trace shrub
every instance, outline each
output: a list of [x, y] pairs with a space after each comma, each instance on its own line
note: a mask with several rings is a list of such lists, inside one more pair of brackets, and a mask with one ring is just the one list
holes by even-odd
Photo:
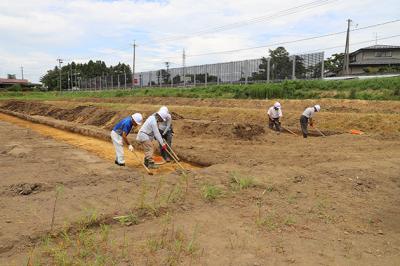
[[12, 91], [17, 92], [22, 91], [22, 88], [20, 84], [15, 84], [7, 88], [8, 91]]

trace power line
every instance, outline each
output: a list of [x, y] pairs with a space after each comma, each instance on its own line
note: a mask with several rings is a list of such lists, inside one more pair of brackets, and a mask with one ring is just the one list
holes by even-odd
[[[245, 48], [236, 49], [232, 50], [218, 51], [192, 55], [188, 54], [187, 57], [192, 57], [210, 55], [219, 54], [230, 53], [248, 50], [263, 48], [280, 45], [295, 43], [305, 41], [311, 40], [328, 37], [342, 34], [348, 32], [346, 31], [340, 31], [342, 32], [338, 32], [321, 35], [310, 37], [295, 40], [291, 41], [280, 42], [276, 43], [272, 43], [264, 45]], [[398, 22], [400, 21], [400, 19], [396, 19], [396, 20], [389, 21], [372, 25], [367, 26], [354, 29], [350, 30], [351, 31], [358, 31], [366, 29], [380, 26]]]
[[[264, 48], [268, 47], [294, 43], [312, 40], [339, 35], [347, 32], [347, 30], [343, 31], [332, 33], [320, 35], [289, 41], [280, 42], [267, 44], [263, 45], [244, 48], [235, 49], [231, 50], [227, 50], [211, 52], [199, 54], [187, 54], [186, 57], [194, 57], [219, 54], [231, 53], [249, 50]], [[351, 32], [356, 31], [377, 27], [393, 23], [399, 22], [400, 20], [400, 19], [396, 19], [394, 20], [388, 21], [376, 24], [366, 26], [353, 29], [350, 30]], [[172, 57], [166, 57], [163, 59], [179, 58], [179, 56], [174, 56]]]
[[[376, 40], [384, 40], [400, 37], [400, 34], [396, 34], [398, 35], [393, 35], [376, 39], [376, 38], [369, 40], [362, 41], [358, 42], [354, 42], [351, 44], [352, 46], [362, 44], [378, 41]], [[297, 55], [302, 54], [312, 53], [321, 52], [328, 50], [334, 49], [343, 48], [343, 45], [338, 45], [340, 46], [334, 46], [322, 48], [314, 50], [309, 50], [296, 53]], [[158, 70], [150, 69], [145, 69], [139, 72], [157, 71]], [[220, 62], [218, 63], [222, 63], [224, 62]], [[178, 65], [180, 64], [175, 64]]]
[[[394, 35], [380, 38], [374, 38], [374, 39], [357, 42], [355, 42], [351, 43], [352, 46], [362, 44], [373, 42], [375, 42], [379, 40], [385, 40], [394, 38], [399, 37], [400, 37], [400, 34], [396, 34], [398, 35]], [[297, 54], [300, 54], [310, 53], [321, 52], [327, 50], [342, 48], [343, 46], [344, 45], [340, 45], [338, 46], [326, 47], [324, 48], [313, 50], [304, 51], [300, 53]]]
[[293, 14], [312, 9], [318, 7], [323, 6], [337, 1], [339, 0], [325, 0], [321, 1], [315, 1], [305, 4], [293, 7], [288, 9], [282, 10], [270, 15], [266, 15], [236, 22], [206, 29], [196, 31], [189, 35], [183, 35], [179, 37], [172, 37], [153, 40], [160, 42], [167, 42], [172, 41], [194, 37], [228, 30], [266, 21], [268, 21]]

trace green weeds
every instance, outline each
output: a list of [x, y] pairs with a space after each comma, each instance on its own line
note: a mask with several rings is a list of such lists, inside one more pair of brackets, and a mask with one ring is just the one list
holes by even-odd
[[222, 193], [221, 189], [217, 187], [214, 185], [207, 184], [202, 187], [202, 197], [207, 201], [211, 202], [218, 198]]
[[181, 88], [160, 88], [156, 87], [131, 90], [85, 91], [66, 92], [60, 93], [55, 91], [43, 92], [39, 92], [35, 91], [31, 92], [16, 91], [0, 92], [0, 99], [53, 100], [66, 100], [74, 98], [100, 98], [123, 97], [142, 96], [165, 97], [209, 98], [266, 99], [276, 98], [287, 99], [305, 99], [328, 98], [367, 99], [368, 100], [400, 100], [399, 90], [400, 86], [400, 77], [391, 77], [389, 78], [379, 78], [359, 80], [287, 80], [280, 83], [266, 83], [242, 85], [212, 85], [205, 87]]

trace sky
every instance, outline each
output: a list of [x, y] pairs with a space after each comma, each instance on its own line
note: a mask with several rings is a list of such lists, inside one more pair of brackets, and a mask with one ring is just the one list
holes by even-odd
[[[24, 69], [24, 77], [32, 82], [39, 82], [41, 77], [56, 65], [59, 57], [65, 62], [86, 62], [91, 59], [105, 61], [107, 65], [114, 65], [120, 62], [132, 65], [132, 43], [136, 41], [136, 72], [165, 68], [165, 62], [169, 61], [172, 68], [182, 66], [182, 52], [185, 48], [186, 66], [258, 58], [268, 55], [268, 50], [276, 48], [278, 43], [332, 33], [346, 31], [348, 18], [352, 19], [351, 29], [357, 29], [350, 34], [350, 51], [375, 44], [377, 38], [377, 44], [400, 45], [400, 21], [368, 29], [356, 30], [363, 27], [393, 20], [400, 19], [400, 0], [320, 0], [174, 0], [53, 0], [0, 0], [0, 77], [5, 77], [9, 74], [15, 74], [21, 79], [21, 65]], [[313, 51], [325, 51], [325, 57], [335, 53], [344, 51], [345, 33], [339, 35], [282, 45], [291, 53], [305, 53]], [[239, 49], [259, 46], [265, 47], [234, 52], [208, 55], [200, 55], [205, 53]]]

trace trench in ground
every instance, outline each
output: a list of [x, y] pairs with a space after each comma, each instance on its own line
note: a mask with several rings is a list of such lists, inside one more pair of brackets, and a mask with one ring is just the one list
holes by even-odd
[[[13, 116], [0, 113], [0, 120], [6, 122], [22, 127], [30, 129], [35, 132], [39, 133], [41, 135], [50, 137], [56, 140], [64, 142], [94, 154], [114, 164], [115, 156], [115, 151], [112, 143], [107, 141], [88, 136], [86, 136], [58, 129], [46, 125], [35, 123], [19, 118]], [[131, 153], [125, 148], [125, 160], [128, 167], [134, 168], [142, 172], [145, 172], [142, 164], [144, 156], [143, 152], [137, 150], [135, 151], [139, 157], [140, 161]], [[159, 169], [151, 170], [156, 174], [164, 174], [173, 172], [179, 169], [178, 165], [174, 163], [168, 163], [160, 165]], [[201, 167], [181, 161], [180, 163], [186, 170], [195, 170]], [[161, 157], [155, 156], [154, 158], [156, 162], [162, 161]]]

